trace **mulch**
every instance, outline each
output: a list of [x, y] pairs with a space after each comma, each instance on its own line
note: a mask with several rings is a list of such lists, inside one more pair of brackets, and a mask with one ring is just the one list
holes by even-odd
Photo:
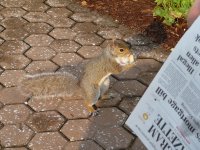
[[169, 26], [163, 24], [161, 19], [153, 16], [153, 10], [155, 6], [154, 0], [77, 0], [80, 4], [81, 5], [90, 9], [93, 10], [97, 11], [102, 14], [111, 16], [114, 19], [118, 21], [122, 24], [126, 26], [127, 26], [135, 31], [141, 32], [148, 36], [155, 42], [159, 44], [165, 48], [165, 49], [169, 49], [173, 48], [184, 33], [186, 31], [187, 27], [186, 21], [183, 19], [177, 20], [178, 24], [169, 27]]

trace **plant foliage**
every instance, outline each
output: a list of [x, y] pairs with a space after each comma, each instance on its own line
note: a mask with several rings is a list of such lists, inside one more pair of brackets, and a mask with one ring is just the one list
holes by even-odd
[[178, 18], [185, 18], [188, 12], [188, 11], [192, 4], [194, 0], [155, 0], [155, 1], [157, 5], [154, 9], [153, 14], [154, 16], [158, 16], [162, 18], [163, 18], [164, 21], [163, 22], [168, 25], [171, 25], [176, 22], [174, 21]]

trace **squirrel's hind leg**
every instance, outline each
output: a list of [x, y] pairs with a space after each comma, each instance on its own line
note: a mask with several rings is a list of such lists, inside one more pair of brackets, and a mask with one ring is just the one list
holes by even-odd
[[103, 100], [108, 100], [114, 98], [119, 97], [119, 94], [115, 93], [117, 92], [112, 91], [112, 90], [108, 92], [109, 87], [110, 83], [110, 79], [108, 77], [102, 84], [100, 87], [100, 93], [101, 91], [100, 95], [100, 99]]
[[106, 78], [104, 82], [100, 85], [100, 99], [104, 99], [103, 100], [111, 98], [109, 97], [111, 96], [107, 93], [106, 92], [108, 91], [110, 83], [110, 79], [109, 78], [110, 77]]
[[96, 111], [96, 110], [93, 105], [95, 105], [100, 97], [100, 87], [97, 85], [91, 85], [93, 86], [88, 86], [85, 90], [86, 97], [85, 98], [85, 104], [88, 110], [88, 111], [92, 113]]

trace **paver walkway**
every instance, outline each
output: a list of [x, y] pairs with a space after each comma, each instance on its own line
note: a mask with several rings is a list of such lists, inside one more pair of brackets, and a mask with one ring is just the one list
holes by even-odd
[[[151, 81], [161, 66], [161, 62], [166, 58], [166, 54], [160, 53], [159, 47], [153, 44], [147, 39], [131, 31], [109, 18], [90, 11], [81, 7], [71, 0], [0, 0], [0, 55], [9, 55], [8, 58], [0, 62], [0, 149], [11, 150], [24, 150], [28, 149], [39, 150], [97, 150], [108, 149], [144, 150], [145, 148], [141, 143], [124, 125], [125, 121]], [[83, 105], [83, 100], [67, 100], [63, 98], [35, 99], [21, 95], [17, 88], [21, 78], [26, 74], [32, 74], [44, 72], [69, 71], [76, 73], [72, 65], [83, 63], [89, 59], [100, 54], [104, 46], [113, 38], [122, 39], [132, 35], [131, 42], [134, 50], [139, 53], [139, 58], [136, 67], [127, 72], [117, 76], [115, 75], [111, 78], [112, 82], [110, 90], [119, 94], [119, 97], [103, 102], [99, 102], [100, 111], [99, 115], [94, 117], [90, 116]]]

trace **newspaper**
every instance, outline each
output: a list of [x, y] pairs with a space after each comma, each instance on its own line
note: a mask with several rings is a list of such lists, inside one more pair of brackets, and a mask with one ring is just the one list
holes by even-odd
[[150, 150], [200, 150], [200, 16], [188, 30], [181, 39], [176, 46], [146, 91], [138, 104], [132, 113], [127, 120], [126, 125], [139, 137], [146, 147]]

